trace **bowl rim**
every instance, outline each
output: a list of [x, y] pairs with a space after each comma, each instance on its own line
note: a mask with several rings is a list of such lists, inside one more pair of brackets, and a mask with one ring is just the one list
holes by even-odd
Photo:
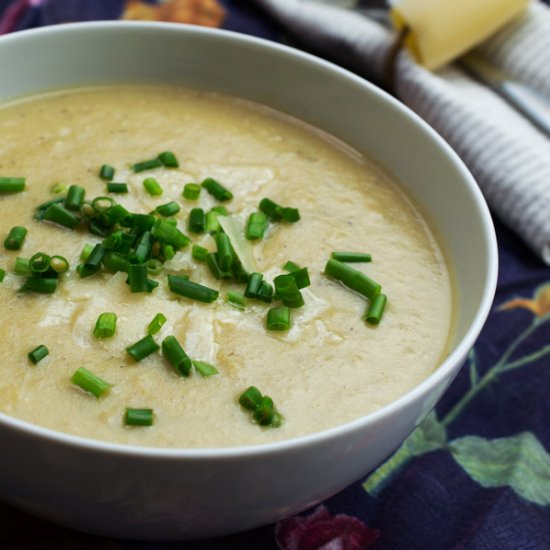
[[406, 407], [437, 386], [455, 369], [455, 376], [462, 366], [460, 357], [465, 357], [475, 342], [489, 314], [496, 290], [498, 270], [498, 253], [496, 235], [491, 215], [482, 193], [472, 175], [457, 154], [437, 132], [415, 113], [395, 98], [369, 81], [333, 63], [301, 50], [262, 38], [233, 31], [177, 23], [125, 21], [91, 21], [48, 26], [24, 30], [0, 36], [0, 49], [2, 43], [25, 40], [29, 37], [85, 30], [98, 31], [107, 29], [128, 32], [142, 31], [175, 32], [237, 42], [243, 45], [280, 53], [328, 71], [363, 87], [367, 92], [376, 96], [401, 116], [406, 117], [423, 131], [436, 147], [440, 148], [457, 170], [475, 201], [485, 232], [483, 236], [487, 246], [487, 268], [483, 296], [474, 319], [465, 334], [452, 351], [429, 376], [402, 396], [377, 410], [345, 423], [317, 432], [269, 443], [228, 447], [182, 448], [150, 447], [117, 443], [75, 435], [36, 425], [0, 412], [0, 424], [32, 436], [81, 450], [138, 458], [173, 459], [197, 459], [220, 460], [281, 453], [315, 445], [359, 431], [368, 424], [380, 422]]

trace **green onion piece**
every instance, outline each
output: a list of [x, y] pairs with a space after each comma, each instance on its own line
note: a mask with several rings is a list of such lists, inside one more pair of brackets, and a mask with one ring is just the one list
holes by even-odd
[[146, 264], [147, 272], [150, 274], [155, 275], [159, 275], [161, 272], [162, 274], [163, 266], [162, 262], [155, 258], [151, 258], [147, 260]]
[[93, 334], [96, 339], [104, 339], [114, 337], [116, 330], [117, 317], [115, 313], [109, 312], [105, 312], [100, 314], [96, 322]]
[[387, 302], [387, 298], [385, 294], [379, 293], [373, 297], [367, 310], [365, 317], [367, 323], [376, 325], [379, 324]]
[[158, 214], [164, 217], [168, 217], [177, 214], [180, 210], [180, 205], [174, 201], [171, 201], [165, 204], [157, 206], [155, 210]]
[[116, 247], [116, 251], [123, 256], [128, 255], [135, 241], [135, 236], [129, 233], [122, 233], [119, 242]]
[[264, 235], [268, 225], [268, 220], [266, 214], [262, 212], [255, 212], [250, 215], [248, 221], [245, 235], [247, 239], [252, 240], [261, 239]]
[[128, 193], [128, 187], [127, 183], [123, 182], [108, 182], [107, 185], [107, 192], [112, 193], [116, 193], [121, 194]]
[[218, 257], [217, 253], [208, 253], [206, 256], [206, 263], [214, 277], [217, 279], [227, 278], [229, 275], [229, 273], [221, 269], [219, 264]]
[[330, 258], [325, 267], [325, 274], [340, 281], [346, 286], [364, 296], [370, 299], [381, 291], [381, 285], [377, 283], [366, 275], [335, 259]]
[[291, 274], [283, 274], [285, 275], [280, 275], [274, 278], [273, 282], [275, 289], [276, 296], [280, 299], [284, 299], [285, 297], [295, 295], [299, 290], [297, 286], [296, 282], [294, 278]]
[[15, 275], [27, 276], [31, 275], [30, 263], [30, 259], [26, 258], [18, 257], [15, 262], [14, 271]]
[[40, 345], [28, 353], [28, 357], [30, 361], [34, 364], [36, 364], [44, 358], [49, 354], [49, 352], [48, 348], [44, 345]]
[[58, 182], [51, 187], [50, 190], [53, 194], [59, 194], [64, 193], [67, 191], [67, 187], [65, 184], [61, 183]]
[[162, 167], [163, 165], [160, 159], [156, 158], [139, 162], [132, 165], [132, 169], [134, 173], [136, 173], [157, 168]]
[[298, 209], [289, 207], [284, 207], [283, 210], [283, 219], [288, 222], [294, 223], [300, 220], [300, 214]]
[[263, 274], [255, 272], [250, 275], [244, 295], [249, 298], [257, 298], [259, 294], [263, 281]]
[[272, 422], [274, 418], [275, 413], [275, 409], [273, 401], [269, 396], [262, 396], [253, 413], [253, 418], [259, 425], [264, 426], [269, 426]]
[[173, 246], [164, 244], [162, 246], [162, 254], [165, 260], [168, 261], [174, 258], [175, 254], [175, 251]]
[[0, 177], [0, 193], [13, 193], [22, 192], [25, 188], [26, 182], [26, 178], [14, 177]]
[[272, 285], [271, 285], [265, 281], [263, 281], [259, 292], [257, 298], [258, 299], [266, 303], [272, 303], [273, 299], [274, 290]]
[[126, 352], [136, 361], [140, 361], [146, 357], [159, 350], [158, 344], [156, 343], [151, 335], [148, 335], [143, 338], [137, 342], [130, 346], [126, 348]]
[[102, 262], [105, 267], [110, 270], [114, 272], [120, 271], [124, 272], [128, 272], [128, 262], [126, 258], [119, 253], [115, 252], [107, 252], [103, 258]]
[[358, 263], [367, 262], [371, 262], [372, 259], [371, 254], [365, 253], [345, 252], [341, 252], [333, 251], [331, 255], [332, 258], [341, 262]]
[[168, 281], [170, 290], [175, 293], [186, 297], [195, 300], [207, 303], [212, 303], [220, 296], [218, 291], [199, 284], [190, 280], [184, 276], [168, 275]]
[[159, 286], [159, 283], [156, 281], [149, 279], [147, 281], [147, 287], [146, 292], [150, 293], [156, 288]]
[[43, 215], [43, 219], [59, 225], [63, 226], [72, 230], [76, 228], [80, 222], [80, 218], [73, 213], [57, 203], [49, 206]]
[[167, 319], [163, 313], [157, 313], [153, 319], [149, 324], [147, 328], [147, 335], [153, 335], [159, 332], [163, 325], [166, 323]]
[[245, 297], [242, 293], [235, 291], [228, 291], [226, 295], [226, 302], [228, 303], [237, 309], [242, 310], [246, 310], [245, 303]]
[[176, 250], [186, 246], [190, 243], [190, 239], [173, 226], [166, 220], [159, 219], [154, 225], [152, 229], [152, 236], [166, 244], [173, 246]]
[[218, 205], [213, 207], [212, 207], [210, 211], [213, 212], [215, 212], [220, 215], [224, 216], [228, 216], [229, 214], [227, 208], [223, 205]]
[[182, 194], [185, 199], [190, 200], [196, 200], [200, 197], [201, 185], [194, 183], [187, 183], [184, 187]]
[[173, 152], [166, 151], [159, 154], [158, 157], [164, 167], [169, 168], [175, 168], [179, 167], [179, 163]]
[[218, 220], [219, 213], [212, 210], [207, 213], [206, 214], [204, 231], [212, 234], [221, 230], [220, 224]]
[[288, 330], [291, 324], [290, 313], [290, 309], [285, 306], [277, 306], [269, 310], [267, 316], [267, 329], [277, 331], [281, 331]]
[[199, 361], [192, 361], [193, 365], [199, 374], [204, 377], [208, 377], [219, 373], [219, 371], [212, 365], [208, 363]]
[[80, 256], [80, 260], [84, 262], [88, 259], [94, 247], [94, 245], [88, 243], [86, 244], [85, 244], [81, 252]]
[[155, 178], [150, 177], [143, 180], [143, 185], [148, 194], [152, 196], [160, 196], [163, 192], [162, 188], [158, 182]]
[[100, 214], [109, 211], [115, 204], [114, 198], [107, 196], [98, 196], [92, 200], [91, 204], [96, 214]]
[[115, 172], [115, 168], [109, 165], [105, 164], [101, 166], [99, 173], [99, 177], [104, 180], [109, 181], [113, 179]]
[[162, 343], [162, 353], [178, 375], [186, 377], [190, 375], [192, 366], [192, 362], [178, 341], [174, 336], [167, 336]]
[[221, 202], [227, 201], [233, 199], [233, 194], [221, 184], [212, 178], [206, 178], [201, 185], [214, 197]]
[[239, 404], [244, 408], [253, 412], [258, 405], [259, 405], [262, 398], [262, 395], [259, 389], [254, 386], [251, 386], [241, 394], [239, 398]]
[[70, 381], [75, 385], [99, 398], [103, 394], [112, 386], [109, 383], [95, 375], [86, 369], [81, 367], [74, 373]]
[[[84, 202], [80, 210], [80, 214], [83, 220], [87, 222], [90, 222], [96, 214], [96, 213], [90, 201], [84, 201]], [[38, 214], [36, 219], [42, 219], [43, 217], [43, 213], [41, 218]]]
[[195, 259], [199, 261], [205, 261], [207, 256], [210, 252], [205, 248], [199, 245], [193, 245], [192, 250], [192, 257]]
[[120, 204], [114, 204], [113, 206], [104, 212], [105, 217], [107, 217], [111, 220], [113, 224], [118, 223], [123, 225], [123, 222], [129, 221], [132, 215]]
[[153, 413], [153, 409], [142, 409], [126, 408], [124, 417], [124, 421], [125, 425], [130, 426], [152, 426], [154, 417]]
[[59, 204], [64, 202], [64, 197], [59, 197], [54, 199], [53, 199], [44, 203], [40, 204], [36, 209], [34, 218], [39, 221], [43, 220], [44, 215], [50, 205], [55, 204]]
[[50, 268], [51, 260], [51, 256], [41, 252], [37, 252], [39, 253], [34, 254], [30, 259], [29, 265], [31, 272], [35, 274], [40, 273], [45, 273]]
[[2, 283], [5, 277], [5, 275], [6, 273], [4, 269], [0, 268], [0, 283]]
[[129, 259], [131, 263], [144, 263], [149, 257], [151, 250], [151, 235], [150, 231], [144, 231], [141, 235], [136, 245], [134, 252], [131, 254]]
[[133, 293], [142, 292], [148, 292], [148, 276], [147, 269], [146, 265], [142, 264], [128, 264], [128, 280], [131, 292]]
[[275, 222], [279, 221], [283, 219], [283, 207], [277, 204], [269, 198], [265, 198], [260, 201], [259, 205], [259, 209], [265, 214], [266, 214], [270, 221]]
[[195, 233], [200, 233], [204, 232], [206, 220], [204, 210], [201, 208], [194, 208], [189, 212], [188, 223], [188, 231]]
[[291, 271], [289, 275], [294, 278], [298, 289], [306, 288], [311, 284], [307, 267]]
[[28, 277], [25, 282], [21, 288], [21, 291], [29, 291], [37, 293], [48, 294], [54, 293], [57, 288], [58, 282], [57, 278], [29, 277]]
[[69, 269], [69, 264], [68, 260], [64, 257], [59, 255], [55, 255], [51, 257], [50, 267], [57, 273], [60, 274], [67, 272]]
[[65, 199], [64, 206], [67, 210], [79, 211], [84, 201], [85, 194], [85, 190], [83, 187], [76, 185], [71, 185], [68, 190], [67, 195]]
[[27, 229], [22, 226], [16, 226], [11, 228], [8, 235], [4, 241], [4, 247], [9, 250], [20, 250], [24, 243], [27, 233]]
[[287, 261], [283, 267], [283, 269], [291, 273], [295, 271], [297, 271], [301, 269], [299, 265], [292, 261]]
[[217, 248], [217, 258], [221, 269], [226, 272], [230, 271], [233, 263], [234, 257], [230, 241], [228, 236], [224, 233], [218, 232], [215, 236], [215, 240]]
[[99, 271], [101, 267], [102, 262], [106, 253], [105, 247], [101, 243], [97, 243], [94, 247], [88, 258], [84, 264], [88, 270]]
[[94, 235], [102, 237], [106, 237], [109, 233], [109, 229], [96, 220], [94, 219], [89, 223], [89, 227], [88, 228], [90, 233]]
[[141, 229], [141, 231], [150, 230], [154, 227], [156, 221], [158, 221], [153, 215], [147, 214], [133, 214], [124, 222], [129, 224], [128, 227]]

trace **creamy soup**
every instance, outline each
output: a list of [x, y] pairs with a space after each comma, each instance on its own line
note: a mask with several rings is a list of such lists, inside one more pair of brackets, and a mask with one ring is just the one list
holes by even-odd
[[[0, 267], [7, 271], [0, 289], [0, 410], [8, 415], [58, 431], [125, 444], [180, 448], [217, 447], [266, 443], [323, 430], [373, 412], [412, 389], [435, 370], [445, 352], [451, 326], [452, 292], [449, 272], [432, 230], [406, 195], [372, 162], [324, 133], [264, 107], [213, 94], [161, 87], [109, 87], [56, 93], [8, 104], [0, 110], [0, 176], [26, 176], [25, 192], [0, 196], [0, 234], [3, 240], [13, 226], [24, 225], [29, 232], [21, 251], [0, 251]], [[278, 332], [265, 329], [268, 304], [247, 298], [245, 311], [232, 307], [224, 299], [228, 290], [244, 291], [244, 286], [214, 278], [205, 264], [191, 258], [191, 244], [178, 252], [159, 275], [150, 275], [160, 286], [150, 293], [130, 293], [125, 273], [104, 271], [83, 279], [75, 271], [83, 245], [102, 241], [82, 228], [71, 230], [32, 218], [38, 205], [57, 196], [50, 189], [58, 182], [85, 187], [87, 199], [107, 194], [106, 184], [97, 174], [104, 163], [116, 168], [115, 182], [127, 182], [129, 194], [110, 195], [132, 212], [148, 213], [172, 199], [181, 205], [177, 225], [194, 243], [215, 251], [212, 235], [188, 233], [186, 220], [192, 207], [208, 209], [220, 203], [203, 189], [197, 202], [182, 198], [183, 185], [213, 177], [233, 192], [234, 198], [225, 204], [232, 217], [243, 225], [263, 197], [299, 209], [301, 219], [295, 223], [271, 223], [263, 240], [248, 242], [257, 269], [270, 283], [289, 260], [308, 268], [312, 285], [302, 290], [305, 306], [292, 311], [291, 330]], [[380, 283], [389, 300], [380, 325], [369, 325], [363, 319], [368, 300], [322, 273], [331, 252], [339, 250], [372, 253], [372, 262], [352, 265]], [[213, 364], [219, 373], [206, 378], [194, 372], [188, 377], [179, 377], [159, 351], [136, 363], [124, 349], [144, 337], [150, 320], [159, 312], [168, 319], [154, 339], [158, 342], [173, 334], [192, 359]], [[52, 295], [17, 292], [25, 279], [12, 273], [16, 257], [28, 258], [38, 251], [66, 256], [71, 266]], [[260, 427], [238, 403], [239, 395], [252, 384], [271, 397], [285, 421], [279, 428]], [[220, 291], [220, 298], [212, 304], [197, 302], [170, 292], [166, 273], [189, 275], [190, 279]], [[71, 384], [71, 375], [82, 366], [113, 385], [100, 399]], [[174, 152], [181, 166], [133, 173], [130, 165], [166, 150]], [[102, 312], [115, 312], [119, 320], [115, 337], [98, 341], [93, 334], [96, 319]], [[125, 407], [154, 409], [153, 427], [125, 427], [123, 420]], [[34, 366], [26, 354], [40, 344], [46, 345], [50, 354]], [[164, 194], [151, 197], [142, 186], [145, 177], [155, 177]]]

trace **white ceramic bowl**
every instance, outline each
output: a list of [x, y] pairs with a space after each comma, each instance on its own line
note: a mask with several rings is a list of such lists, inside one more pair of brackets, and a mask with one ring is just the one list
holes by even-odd
[[270, 105], [321, 128], [382, 163], [413, 195], [438, 228], [455, 269], [459, 308], [452, 352], [436, 372], [408, 394], [375, 413], [321, 433], [264, 446], [196, 450], [152, 449], [115, 445], [54, 432], [0, 414], [0, 498], [51, 521], [93, 533], [133, 539], [175, 539], [212, 536], [251, 528], [303, 510], [333, 495], [374, 468], [396, 448], [432, 408], [457, 373], [481, 329], [493, 300], [497, 268], [496, 242], [490, 215], [477, 185], [456, 155], [426, 124], [398, 102], [360, 78], [329, 63], [293, 49], [246, 36], [179, 25], [116, 22], [66, 25], [18, 33], [0, 38], [0, 100], [53, 88], [103, 83], [135, 82], [180, 84], [234, 95]]

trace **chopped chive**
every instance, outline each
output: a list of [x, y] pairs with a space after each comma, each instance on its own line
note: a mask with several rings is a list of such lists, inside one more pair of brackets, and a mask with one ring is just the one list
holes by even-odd
[[167, 336], [162, 342], [162, 353], [178, 375], [186, 377], [190, 375], [192, 366], [192, 362], [178, 341], [174, 336]]
[[0, 193], [13, 193], [22, 192], [25, 188], [26, 182], [26, 178], [14, 177], [0, 177]]
[[94, 247], [88, 258], [84, 264], [88, 270], [99, 271], [101, 267], [102, 262], [106, 253], [105, 247], [101, 243], [97, 243]]
[[277, 204], [269, 198], [265, 198], [260, 201], [259, 206], [260, 211], [267, 215], [270, 221], [276, 222], [283, 219], [283, 207]]
[[325, 267], [325, 274], [340, 281], [346, 286], [364, 296], [370, 299], [380, 292], [381, 286], [366, 275], [337, 260], [330, 258]]
[[84, 201], [85, 194], [85, 190], [83, 187], [76, 185], [71, 185], [68, 190], [64, 203], [64, 207], [68, 210], [79, 211]]
[[212, 207], [210, 211], [212, 212], [216, 212], [218, 215], [227, 216], [229, 215], [228, 212], [227, 208], [223, 205], [218, 205], [213, 207]]
[[146, 265], [142, 264], [128, 264], [128, 280], [131, 292], [133, 293], [142, 292], [148, 292], [148, 276], [147, 269]]
[[215, 211], [211, 210], [206, 214], [205, 222], [205, 226], [204, 228], [205, 232], [212, 234], [221, 230], [220, 224], [218, 220], [219, 213]]
[[128, 272], [128, 262], [126, 258], [122, 255], [116, 252], [107, 252], [103, 258], [102, 262], [105, 267], [110, 270], [114, 272], [120, 271], [124, 272]]
[[92, 200], [91, 204], [96, 214], [97, 213], [102, 213], [106, 212], [116, 204], [113, 198], [106, 196], [98, 196]]
[[147, 335], [153, 335], [159, 332], [164, 324], [166, 323], [167, 319], [163, 313], [157, 313], [153, 319], [149, 324], [147, 328]]
[[114, 336], [116, 331], [117, 317], [115, 313], [109, 312], [105, 312], [100, 314], [96, 322], [93, 334], [96, 339], [103, 339], [110, 338]]
[[44, 358], [49, 354], [48, 348], [44, 345], [39, 345], [34, 349], [27, 354], [30, 361], [34, 364], [36, 364]]
[[121, 194], [128, 193], [128, 187], [127, 183], [123, 182], [108, 182], [107, 185], [107, 192], [112, 193], [116, 193]]
[[287, 261], [283, 267], [283, 269], [291, 273], [295, 271], [297, 271], [301, 269], [299, 265], [292, 261]]
[[43, 219], [57, 224], [63, 226], [72, 230], [76, 228], [80, 222], [80, 218], [59, 204], [56, 203], [49, 206], [43, 214]]
[[6, 273], [4, 269], [0, 268], [0, 283], [2, 283], [5, 277], [5, 275]]
[[4, 241], [4, 247], [9, 250], [20, 250], [24, 243], [27, 233], [27, 229], [22, 226], [16, 226], [11, 228], [8, 235]]
[[212, 178], [206, 178], [201, 185], [213, 196], [218, 200], [222, 202], [230, 200], [233, 198], [233, 194], [221, 184]]
[[242, 293], [235, 291], [229, 290], [226, 295], [226, 302], [236, 308], [241, 310], [245, 310], [245, 297]]
[[263, 274], [255, 272], [250, 275], [244, 295], [249, 298], [257, 298], [259, 294], [263, 281]]
[[88, 259], [94, 247], [94, 245], [88, 243], [86, 244], [85, 244], [81, 252], [80, 256], [80, 260], [84, 262]]
[[283, 274], [285, 275], [280, 275], [274, 278], [273, 282], [275, 289], [276, 296], [280, 299], [296, 294], [299, 290], [296, 281], [291, 274]]
[[192, 257], [195, 259], [199, 261], [205, 261], [207, 256], [210, 252], [205, 248], [199, 245], [193, 245], [192, 250]]
[[218, 257], [217, 253], [208, 253], [206, 256], [206, 263], [210, 270], [213, 276], [217, 279], [228, 278], [229, 274], [223, 270], [221, 268], [219, 264]]
[[160, 216], [167, 217], [172, 216], [178, 213], [181, 209], [179, 204], [174, 201], [171, 201], [165, 204], [157, 206], [155, 210]]
[[185, 199], [190, 200], [196, 200], [200, 197], [201, 185], [194, 183], [187, 183], [184, 187], [182, 194]]
[[268, 222], [266, 214], [262, 212], [255, 212], [250, 215], [247, 225], [245, 235], [247, 239], [251, 240], [262, 239], [268, 226]]
[[26, 258], [18, 257], [15, 262], [14, 271], [15, 275], [27, 276], [31, 275], [30, 263], [30, 259]]
[[168, 281], [170, 290], [175, 293], [186, 297], [195, 300], [207, 303], [212, 303], [220, 296], [218, 291], [199, 284], [190, 280], [184, 276], [168, 275]]
[[130, 426], [152, 426], [154, 417], [153, 409], [142, 409], [126, 408], [124, 418], [125, 425]]
[[157, 168], [162, 167], [163, 165], [160, 159], [156, 158], [139, 162], [132, 165], [132, 169], [134, 173], [136, 173]]
[[217, 248], [217, 256], [218, 262], [222, 270], [226, 272], [230, 271], [233, 263], [234, 257], [230, 241], [228, 235], [225, 233], [218, 232], [215, 236], [215, 240]]
[[86, 369], [81, 367], [74, 373], [70, 381], [75, 385], [99, 398], [103, 394], [112, 386], [110, 384]]
[[113, 224], [118, 223], [122, 225], [127, 221], [129, 221], [132, 215], [120, 204], [115, 204], [104, 212], [104, 216], [109, 218]]
[[37, 293], [48, 294], [54, 293], [57, 288], [58, 283], [58, 279], [56, 278], [28, 277], [25, 282], [21, 288], [21, 291], [29, 291]]
[[50, 267], [57, 273], [60, 274], [67, 272], [69, 269], [69, 264], [68, 260], [64, 257], [59, 255], [55, 255], [51, 257]]
[[162, 247], [162, 254], [166, 261], [173, 259], [175, 255], [175, 251], [173, 246], [165, 244], [163, 244]]
[[284, 207], [283, 210], [283, 219], [288, 222], [293, 223], [294, 223], [300, 220], [300, 214], [298, 209], [289, 207]]
[[162, 262], [155, 258], [151, 258], [147, 260], [146, 264], [147, 272], [150, 274], [154, 275], [158, 275], [162, 272], [163, 268], [163, 266]]
[[169, 151], [166, 151], [159, 154], [158, 157], [164, 167], [169, 168], [179, 168], [179, 163], [173, 152]]
[[143, 180], [143, 185], [148, 194], [152, 196], [159, 196], [163, 194], [162, 188], [158, 182], [155, 178], [150, 177]]
[[39, 221], [43, 220], [45, 213], [49, 207], [53, 204], [59, 204], [64, 202], [65, 198], [63, 197], [58, 197], [56, 198], [45, 202], [36, 207], [34, 218]]
[[[96, 214], [96, 213], [90, 201], [85, 201], [82, 205], [80, 210], [80, 214], [83, 220], [87, 222], [90, 222]], [[43, 219], [43, 214], [42, 217], [37, 216], [38, 219]]]
[[159, 219], [154, 225], [152, 229], [152, 236], [166, 244], [170, 245], [177, 249], [187, 246], [190, 242], [190, 239], [167, 221], [168, 220]]
[[262, 396], [259, 402], [255, 407], [253, 414], [253, 418], [259, 425], [264, 426], [269, 426], [272, 422], [274, 418], [275, 414], [275, 409], [273, 401], [269, 396]]
[[59, 182], [55, 184], [50, 188], [51, 193], [55, 194], [59, 194], [64, 193], [67, 191], [67, 186], [64, 184]]
[[115, 171], [114, 167], [113, 167], [109, 165], [105, 164], [101, 166], [99, 173], [99, 177], [104, 180], [109, 181], [111, 181], [114, 177]]
[[200, 361], [192, 361], [193, 365], [199, 374], [204, 377], [208, 377], [219, 373], [219, 371], [212, 365], [208, 363]]
[[189, 212], [188, 223], [188, 231], [195, 233], [200, 233], [204, 232], [205, 226], [205, 214], [203, 208], [194, 208]]
[[302, 289], [307, 287], [311, 284], [307, 267], [303, 267], [305, 268], [300, 268], [296, 270], [291, 271], [289, 275], [294, 278], [298, 289]]
[[258, 406], [262, 398], [262, 395], [259, 389], [254, 386], [251, 386], [241, 394], [239, 398], [239, 404], [244, 408], [251, 411], [255, 410], [256, 406]]
[[129, 223], [129, 227], [133, 228], [138, 228], [143, 231], [146, 230], [152, 230], [157, 220], [154, 216], [147, 214], [133, 214], [124, 222]]
[[31, 272], [35, 274], [40, 273], [45, 273], [50, 268], [51, 260], [51, 256], [41, 252], [37, 252], [39, 253], [34, 254], [30, 259], [29, 265]]
[[143, 338], [137, 342], [130, 346], [126, 348], [126, 352], [136, 361], [140, 361], [146, 357], [159, 350], [158, 344], [156, 343], [151, 335], [148, 335]]
[[379, 293], [372, 298], [369, 306], [366, 313], [365, 319], [367, 323], [377, 325], [380, 321], [386, 305], [387, 299], [386, 295], [382, 293]]
[[144, 231], [139, 238], [136, 244], [135, 249], [130, 255], [129, 260], [132, 263], [143, 263], [147, 260], [150, 255], [151, 249], [151, 231]]
[[341, 262], [357, 263], [362, 262], [371, 262], [372, 259], [371, 254], [365, 253], [345, 252], [341, 252], [333, 251], [331, 255], [332, 258]]
[[257, 296], [257, 300], [258, 299], [266, 303], [272, 303], [273, 299], [274, 290], [272, 285], [271, 285], [265, 281], [263, 281]]
[[285, 306], [277, 306], [269, 310], [267, 316], [267, 329], [277, 331], [281, 331], [288, 330], [291, 324], [290, 313], [290, 309]]

